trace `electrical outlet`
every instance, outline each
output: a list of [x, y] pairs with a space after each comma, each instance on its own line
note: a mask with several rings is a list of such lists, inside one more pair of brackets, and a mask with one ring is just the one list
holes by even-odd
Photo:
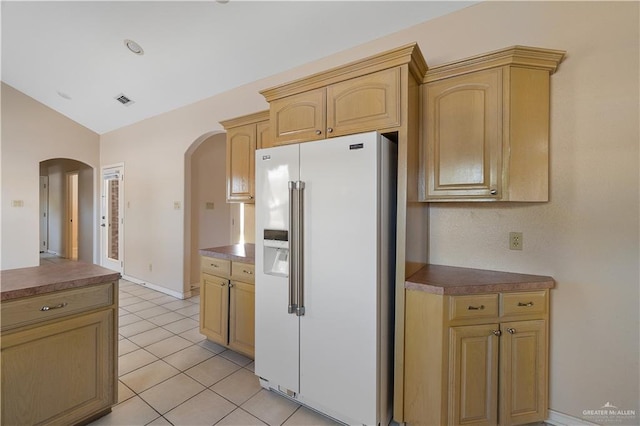
[[150, 272], [153, 270], [153, 266], [152, 263], [149, 263], [148, 268]]
[[523, 250], [523, 233], [521, 232], [510, 232], [509, 235], [509, 249], [512, 250]]
[[174, 201], [174, 208], [175, 210], [179, 210], [181, 207], [181, 205], [179, 201]]

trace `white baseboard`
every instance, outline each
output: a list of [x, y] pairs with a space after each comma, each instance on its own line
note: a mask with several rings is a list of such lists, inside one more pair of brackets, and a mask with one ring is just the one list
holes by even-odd
[[548, 419], [544, 422], [557, 426], [597, 426], [597, 424], [559, 412], [551, 410], [548, 410]]
[[126, 275], [122, 275], [122, 279], [147, 287], [156, 291], [158, 291], [176, 298], [182, 299], [186, 299], [191, 297], [191, 290], [183, 293], [168, 289], [164, 287], [154, 284], [137, 279], [137, 278]]

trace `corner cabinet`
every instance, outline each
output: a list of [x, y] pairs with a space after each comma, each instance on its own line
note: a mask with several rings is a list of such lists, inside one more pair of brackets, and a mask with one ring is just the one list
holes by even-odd
[[550, 76], [564, 56], [562, 51], [516, 46], [510, 48], [431, 68], [426, 74], [422, 88], [423, 143], [422, 164], [425, 181], [421, 196], [423, 201], [518, 201], [541, 202], [548, 201]]
[[1, 343], [2, 363], [2, 424], [13, 425], [42, 424], [71, 424], [84, 423], [108, 412], [117, 402], [117, 281], [91, 286], [16, 299], [2, 303], [2, 339]]
[[[294, 89], [283, 94], [280, 87], [261, 92], [270, 103], [270, 120], [272, 127], [272, 135], [275, 145], [298, 143], [376, 130], [380, 131], [398, 128], [401, 124], [401, 70], [398, 66], [360, 75], [310, 90], [298, 92]], [[305, 79], [305, 84], [313, 84], [313, 78]]]
[[226, 170], [227, 202], [244, 202], [253, 203], [255, 195], [255, 149], [271, 146], [268, 111], [257, 113], [221, 122], [227, 132], [226, 153]]
[[253, 358], [254, 354], [255, 304], [254, 271], [254, 265], [210, 257], [201, 256], [201, 294], [200, 317], [200, 332], [210, 340], [230, 348]]
[[540, 290], [452, 296], [435, 294], [413, 290], [407, 291], [407, 335], [405, 393], [405, 421], [411, 425], [518, 425], [546, 420], [548, 395], [548, 319], [549, 289]]

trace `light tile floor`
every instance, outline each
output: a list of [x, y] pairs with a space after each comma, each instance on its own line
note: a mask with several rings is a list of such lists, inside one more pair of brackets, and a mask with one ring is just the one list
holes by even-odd
[[254, 363], [251, 359], [209, 341], [199, 333], [199, 296], [181, 300], [124, 280], [120, 280], [119, 327], [119, 401], [109, 414], [91, 423], [91, 425], [168, 425], [185, 426], [210, 425], [336, 425], [334, 421], [285, 398], [261, 388], [253, 370]]

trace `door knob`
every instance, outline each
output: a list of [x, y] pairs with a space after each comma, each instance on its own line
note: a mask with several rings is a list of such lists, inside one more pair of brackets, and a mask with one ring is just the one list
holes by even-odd
[[106, 225], [104, 224], [99, 225], [102, 227], [106, 227]]

